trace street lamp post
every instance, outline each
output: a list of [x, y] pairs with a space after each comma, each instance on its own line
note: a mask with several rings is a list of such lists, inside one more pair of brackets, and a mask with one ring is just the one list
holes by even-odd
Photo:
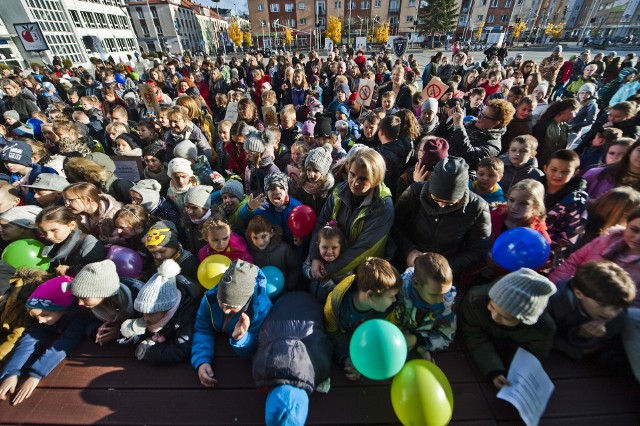
[[348, 42], [350, 48], [351, 46], [351, 24], [353, 4], [351, 0], [349, 0], [349, 14], [348, 33]]

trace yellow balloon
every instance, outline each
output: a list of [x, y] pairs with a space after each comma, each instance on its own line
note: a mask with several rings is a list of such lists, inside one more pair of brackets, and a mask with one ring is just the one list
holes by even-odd
[[198, 280], [204, 289], [211, 289], [216, 286], [224, 273], [231, 264], [231, 260], [227, 257], [223, 255], [216, 254], [206, 257], [200, 264], [197, 271]]
[[428, 361], [420, 359], [407, 362], [401, 371], [394, 377], [391, 388], [392, 405], [396, 414], [403, 425], [422, 426], [444, 426], [450, 422], [453, 410], [453, 396], [450, 383], [442, 371], [434, 364]]

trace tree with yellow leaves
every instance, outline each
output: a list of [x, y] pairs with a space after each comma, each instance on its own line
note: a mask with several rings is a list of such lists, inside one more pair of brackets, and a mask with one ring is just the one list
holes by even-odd
[[389, 27], [390, 29], [389, 23], [384, 23], [378, 27], [375, 32], [376, 43], [385, 43], [388, 41], [389, 35]]
[[548, 23], [546, 28], [545, 29], [545, 35], [550, 36], [552, 35], [554, 27], [554, 24], [552, 23]]
[[483, 21], [479, 26], [477, 30], [475, 36], [476, 34], [476, 39], [481, 39], [484, 26], [485, 26], [485, 23]]
[[248, 47], [252, 46], [252, 35], [250, 29], [243, 33], [243, 38], [244, 44], [245, 42]]
[[565, 22], [562, 22], [553, 26], [552, 34], [553, 38], [558, 39], [560, 38], [564, 29], [566, 24]]
[[335, 43], [339, 43], [342, 38], [342, 25], [341, 21], [338, 17], [334, 16], [330, 16], [327, 25], [325, 32], [325, 36], [331, 39]]
[[513, 36], [516, 39], [520, 37], [522, 31], [526, 29], [526, 22], [521, 21], [515, 26]]
[[290, 28], [285, 28], [284, 31], [283, 42], [285, 45], [289, 45], [292, 43], [293, 39], [292, 33]]
[[243, 35], [237, 20], [232, 18], [228, 29], [228, 33], [229, 37], [233, 43], [237, 46], [241, 46], [243, 38]]

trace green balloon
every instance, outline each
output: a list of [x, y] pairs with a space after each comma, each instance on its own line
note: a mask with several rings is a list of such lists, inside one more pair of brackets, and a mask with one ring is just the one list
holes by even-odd
[[399, 328], [390, 322], [380, 319], [375, 319], [363, 322], [355, 331], [350, 342], [350, 357], [355, 368], [364, 376], [374, 380], [386, 380], [399, 372], [405, 363], [407, 355], [407, 346], [403, 335]]
[[41, 254], [44, 244], [34, 239], [25, 239], [15, 241], [9, 244], [2, 253], [1, 259], [15, 268], [24, 267], [34, 268], [46, 271], [49, 269], [50, 263], [49, 259]]

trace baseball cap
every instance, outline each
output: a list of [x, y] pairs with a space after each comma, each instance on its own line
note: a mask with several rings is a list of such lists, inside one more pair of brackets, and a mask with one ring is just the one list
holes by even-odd
[[62, 191], [71, 184], [62, 176], [56, 174], [50, 173], [40, 173], [36, 178], [33, 184], [29, 185], [21, 185], [21, 186], [30, 188], [46, 190], [57, 191]]

